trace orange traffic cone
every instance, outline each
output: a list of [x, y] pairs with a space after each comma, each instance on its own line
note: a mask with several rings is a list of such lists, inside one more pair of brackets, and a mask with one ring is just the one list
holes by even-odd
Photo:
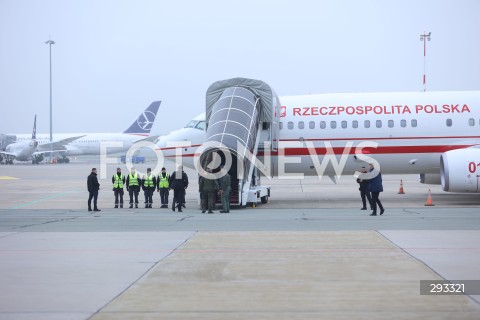
[[398, 194], [405, 194], [403, 186], [403, 181], [401, 180], [400, 184], [400, 188]]
[[424, 206], [434, 206], [433, 201], [432, 203], [431, 191], [429, 188], [426, 202]]

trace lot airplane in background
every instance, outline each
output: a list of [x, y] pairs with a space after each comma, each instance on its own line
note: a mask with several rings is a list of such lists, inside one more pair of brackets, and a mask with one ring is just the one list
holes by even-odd
[[[207, 113], [196, 117], [196, 121], [206, 121], [206, 132], [189, 126], [160, 138], [157, 145], [167, 159], [175, 160], [181, 155], [183, 164], [189, 167], [195, 167], [194, 160], [202, 164], [202, 153], [221, 150], [221, 147], [205, 147], [206, 144], [219, 143], [227, 146], [236, 162], [246, 155], [252, 161], [257, 163], [256, 169], [251, 171], [252, 177], [239, 175], [235, 170], [228, 171], [256, 186], [252, 180], [262, 171], [264, 175], [282, 178], [299, 178], [305, 175], [329, 176], [334, 181], [341, 175], [356, 175], [360, 167], [372, 162], [385, 174], [420, 174], [422, 183], [442, 184], [443, 190], [451, 192], [480, 192], [480, 91], [454, 92], [374, 93], [320, 94], [271, 98], [266, 105], [259, 86], [250, 87], [236, 78], [213, 84], [207, 93]], [[226, 156], [219, 151], [221, 164], [225, 164]], [[239, 149], [232, 145], [235, 140], [245, 147]], [[270, 109], [271, 118], [260, 115]], [[203, 163], [213, 160], [204, 156]], [[248, 142], [252, 138], [259, 141]]]
[[[150, 132], [156, 117], [161, 101], [156, 101], [151, 103], [147, 109], [141, 113], [137, 119], [122, 133], [80, 133], [58, 134], [53, 134], [53, 142], [50, 143], [49, 134], [41, 134], [37, 135], [38, 148], [38, 152], [45, 154], [52, 151], [63, 156], [58, 160], [61, 162], [69, 162], [67, 156], [88, 155], [99, 155], [101, 151], [101, 142], [119, 142], [123, 147], [112, 147], [107, 150], [112, 153], [125, 152], [136, 142], [143, 140], [150, 140], [152, 141], [158, 137], [150, 137]], [[17, 141], [26, 141], [30, 139], [28, 135], [24, 134], [17, 134]]]
[[0, 163], [2, 163], [5, 158], [5, 164], [13, 164], [13, 160], [22, 161], [32, 161], [32, 164], [35, 164], [39, 162], [43, 159], [43, 152], [36, 151], [38, 146], [38, 142], [36, 136], [36, 114], [34, 120], [33, 130], [30, 138], [23, 140], [18, 140], [14, 142], [9, 144], [5, 147], [5, 151], [0, 151]]

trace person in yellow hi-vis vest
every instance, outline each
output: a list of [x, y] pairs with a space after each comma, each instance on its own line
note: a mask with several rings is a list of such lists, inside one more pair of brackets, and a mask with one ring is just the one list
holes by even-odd
[[[117, 172], [112, 177], [113, 188], [115, 199], [115, 204], [114, 208], [118, 208], [120, 204], [120, 208], [123, 208], [123, 202], [124, 204], [123, 197], [124, 193], [125, 177], [121, 172], [121, 168], [117, 168]], [[120, 197], [120, 202], [119, 200]]]
[[169, 188], [169, 180], [170, 176], [166, 171], [165, 167], [162, 167], [161, 173], [159, 175], [157, 179], [158, 186], [158, 190], [156, 190], [160, 193], [161, 203], [161, 208], [168, 208]]
[[144, 192], [145, 200], [145, 208], [152, 208], [153, 201], [152, 197], [154, 192], [156, 188], [157, 180], [156, 182], [156, 177], [151, 174], [151, 168], [147, 168], [147, 174], [143, 177], [142, 182], [142, 188]]
[[136, 172], [134, 167], [133, 166], [129, 175], [128, 175], [126, 180], [127, 190], [129, 193], [130, 200], [129, 201], [130, 207], [128, 208], [133, 208], [133, 196], [135, 199], [135, 208], [138, 208], [138, 194], [140, 189], [141, 181], [140, 177], [139, 176]]

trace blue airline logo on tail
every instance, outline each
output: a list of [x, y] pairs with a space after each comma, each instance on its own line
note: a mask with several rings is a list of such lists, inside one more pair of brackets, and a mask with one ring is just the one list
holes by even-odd
[[128, 129], [124, 131], [124, 133], [135, 134], [149, 134], [154, 123], [161, 101], [153, 101], [150, 105], [144, 112], [142, 112], [135, 122], [134, 121]]

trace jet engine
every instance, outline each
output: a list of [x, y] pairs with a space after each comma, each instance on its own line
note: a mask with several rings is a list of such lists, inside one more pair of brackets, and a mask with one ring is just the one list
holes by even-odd
[[465, 192], [480, 193], [480, 149], [474, 148], [467, 148], [465, 149], [459, 149], [445, 152], [441, 155], [440, 168], [441, 182], [443, 190], [449, 192]]

